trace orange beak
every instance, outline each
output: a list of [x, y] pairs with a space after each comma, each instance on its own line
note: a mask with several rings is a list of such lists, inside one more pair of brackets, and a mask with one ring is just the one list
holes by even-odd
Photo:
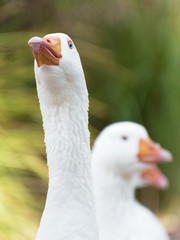
[[166, 188], [168, 185], [168, 180], [162, 173], [157, 166], [154, 165], [149, 168], [143, 171], [141, 175], [142, 179], [149, 185], [150, 185], [160, 188]]
[[172, 160], [172, 156], [170, 152], [162, 148], [157, 144], [154, 142], [149, 138], [145, 139], [140, 139], [139, 146], [139, 150], [138, 157], [140, 162], [147, 163], [155, 163], [164, 162], [168, 162]]
[[36, 60], [38, 67], [39, 67], [44, 64], [47, 65], [59, 65], [59, 61], [62, 56], [61, 53], [61, 42], [59, 38], [57, 37], [46, 37], [42, 38], [36, 37], [34, 37], [30, 39], [28, 43], [32, 50], [34, 56]]

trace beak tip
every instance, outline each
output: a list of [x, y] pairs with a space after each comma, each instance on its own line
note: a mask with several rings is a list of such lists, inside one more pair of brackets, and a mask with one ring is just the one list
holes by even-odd
[[161, 160], [162, 158], [162, 162], [171, 162], [173, 158], [172, 154], [168, 151], [164, 149], [162, 149], [160, 155]]
[[167, 178], [166, 177], [162, 177], [159, 181], [159, 183], [158, 184], [161, 189], [165, 189], [169, 186], [169, 182]]
[[28, 44], [34, 51], [38, 51], [40, 48], [41, 44], [43, 40], [41, 38], [34, 36], [36, 37], [32, 37], [28, 42]]

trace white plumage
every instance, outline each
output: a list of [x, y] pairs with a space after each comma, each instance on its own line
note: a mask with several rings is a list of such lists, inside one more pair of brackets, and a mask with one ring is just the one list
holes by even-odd
[[88, 125], [88, 94], [84, 74], [79, 55], [73, 42], [66, 34], [58, 33], [56, 34], [49, 34], [42, 39], [37, 37], [30, 39], [29, 43], [35, 57], [35, 74], [37, 89], [43, 121], [47, 158], [49, 169], [49, 187], [44, 211], [41, 220], [36, 240], [97, 240], [98, 238], [91, 179], [90, 151], [90, 147]]
[[[145, 128], [138, 124], [130, 122], [122, 122], [120, 123], [116, 123], [106, 127], [98, 137], [93, 147], [92, 156], [93, 177], [94, 183], [97, 216], [97, 220], [99, 225], [100, 235], [100, 240], [168, 240], [169, 238], [160, 222], [153, 213], [135, 200], [135, 188], [138, 186], [148, 185], [148, 181], [147, 181], [141, 177], [141, 173], [148, 168], [151, 167], [151, 163], [162, 161], [167, 161], [171, 160], [171, 154], [150, 140], [147, 132]], [[167, 183], [164, 177], [162, 178], [159, 186], [164, 187]], [[141, 145], [144, 140], [145, 145]]]

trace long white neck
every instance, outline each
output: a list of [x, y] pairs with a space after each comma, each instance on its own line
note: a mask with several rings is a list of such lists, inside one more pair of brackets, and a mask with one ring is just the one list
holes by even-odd
[[94, 202], [92, 193], [91, 178], [89, 131], [88, 130], [88, 98], [86, 90], [82, 96], [78, 95], [70, 102], [63, 102], [60, 104], [55, 104], [48, 107], [48, 103], [39, 89], [39, 96], [45, 134], [45, 140], [49, 170], [49, 186], [46, 203], [37, 237], [36, 240], [82, 240], [86, 239], [90, 240], [94, 240], [98, 239], [97, 229], [95, 215]]
[[97, 220], [99, 226], [100, 240], [155, 240], [169, 240], [169, 238], [163, 227], [159, 221], [154, 214], [145, 207], [136, 201], [135, 196], [135, 190], [134, 181], [130, 181], [130, 179], [126, 178], [128, 176], [121, 177], [113, 174], [111, 176], [108, 168], [104, 171], [100, 168], [95, 168], [95, 165], [93, 165], [93, 172], [96, 204]]
[[[104, 172], [104, 174], [96, 172], [96, 174], [94, 177], [94, 181], [95, 195], [96, 205], [97, 219], [100, 231], [100, 240], [119, 240], [123, 230], [119, 228], [125, 220], [125, 216], [127, 212], [131, 212], [131, 209], [133, 209], [133, 205], [136, 204], [135, 199], [134, 187], [130, 186], [129, 182], [125, 179], [119, 177], [121, 176], [108, 175], [110, 174]], [[119, 229], [121, 231], [119, 234]]]

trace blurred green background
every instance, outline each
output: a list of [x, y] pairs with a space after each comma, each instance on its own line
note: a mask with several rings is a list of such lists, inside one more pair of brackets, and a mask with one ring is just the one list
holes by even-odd
[[137, 192], [138, 199], [157, 213], [169, 232], [174, 232], [179, 223], [180, 209], [180, 146], [180, 57], [180, 17], [179, 13], [180, 5], [180, 0], [120, 0], [68, 0], [64, 1], [32, 0], [0, 0], [0, 240], [34, 240], [44, 205], [47, 188], [48, 176], [42, 124], [34, 77], [32, 53], [27, 43], [30, 38], [36, 35], [42, 37], [47, 33], [58, 32], [64, 32], [71, 36], [75, 43], [81, 57], [86, 77], [90, 98], [90, 118], [91, 144], [97, 135], [106, 125], [116, 121], [129, 120], [143, 124], [147, 129], [151, 137], [173, 153], [174, 159], [172, 163], [160, 166], [170, 182], [170, 188], [162, 193], [152, 188], [144, 189]]

